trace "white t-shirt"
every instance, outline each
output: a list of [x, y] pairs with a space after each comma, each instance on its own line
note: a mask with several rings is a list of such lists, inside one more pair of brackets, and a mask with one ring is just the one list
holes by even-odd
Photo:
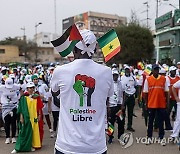
[[71, 153], [86, 154], [100, 154], [106, 151], [107, 149], [106, 143], [105, 128], [106, 102], [107, 98], [113, 95], [113, 81], [112, 76], [111, 69], [105, 66], [96, 63], [90, 59], [77, 59], [72, 62], [68, 64], [62, 66], [58, 66], [55, 70], [51, 81], [51, 85], [52, 91], [57, 92], [60, 88], [60, 105], [59, 124], [57, 137], [55, 145], [55, 148], [60, 151], [67, 154]]
[[14, 84], [12, 88], [6, 88], [5, 85], [1, 85], [0, 87], [1, 99], [2, 107], [6, 107], [10, 105], [13, 106], [18, 104], [19, 98], [19, 94], [20, 86], [16, 84]]
[[173, 86], [173, 87], [178, 89], [178, 96], [180, 99], [180, 80], [176, 82]]
[[51, 92], [51, 91], [50, 89], [48, 93], [47, 91], [47, 95], [48, 99], [50, 96], [52, 98], [51, 107], [52, 111], [59, 111], [61, 109], [55, 105], [54, 102]]
[[47, 93], [49, 90], [48, 91], [48, 86], [46, 84], [42, 83], [41, 85], [39, 84], [38, 90], [41, 96], [42, 94], [43, 98], [43, 101], [48, 101], [48, 98]]
[[143, 84], [143, 75], [141, 75], [140, 78], [137, 83], [139, 85], [137, 86], [142, 86]]
[[112, 95], [109, 99], [109, 107], [114, 107], [118, 105], [118, 104], [122, 104], [123, 102], [123, 91], [121, 82], [119, 81], [115, 82], [114, 80], [114, 92], [113, 97]]
[[127, 75], [126, 77], [125, 75], [121, 77], [121, 80], [123, 91], [126, 91], [124, 92], [130, 95], [136, 94], [135, 93], [136, 91], [135, 86], [137, 86], [137, 82], [135, 78], [132, 76], [127, 77]]
[[170, 78], [169, 80], [168, 76], [165, 76], [168, 88], [169, 86], [170, 88]]
[[[144, 85], [143, 93], [144, 91], [144, 93], [148, 93], [149, 91], [148, 87], [149, 89], [149, 87], [147, 79], [146, 78]], [[167, 92], [169, 91], [169, 84], [167, 80], [166, 79], [165, 86], [164, 90]], [[157, 78], [157, 80], [158, 80], [158, 79]]]

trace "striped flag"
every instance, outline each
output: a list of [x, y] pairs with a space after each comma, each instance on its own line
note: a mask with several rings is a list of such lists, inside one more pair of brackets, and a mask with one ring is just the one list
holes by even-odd
[[109, 134], [109, 136], [112, 135], [113, 131], [114, 133], [114, 127], [109, 121], [108, 124], [108, 128], [106, 132], [108, 136]]
[[75, 24], [71, 26], [70, 26], [61, 37], [53, 41], [51, 41], [51, 42], [55, 48], [59, 53], [62, 57], [65, 57], [70, 54], [74, 47], [75, 47], [76, 43], [83, 39], [77, 28]]
[[105, 60], [106, 63], [108, 61], [113, 57], [119, 52], [120, 52], [121, 48], [120, 42], [116, 33], [114, 29], [111, 30], [97, 40], [99, 44], [99, 45], [102, 50]]
[[151, 68], [150, 67], [146, 67], [143, 74], [147, 76], [149, 76], [151, 72]]
[[117, 116], [121, 119], [119, 120], [123, 120], [123, 114], [122, 110], [120, 110], [116, 113], [116, 117]]
[[142, 62], [138, 62], [137, 64], [137, 68], [140, 70], [144, 70], [144, 64]]

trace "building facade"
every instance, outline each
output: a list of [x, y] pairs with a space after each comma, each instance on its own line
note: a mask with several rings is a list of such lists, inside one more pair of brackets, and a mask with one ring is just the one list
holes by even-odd
[[161, 62], [164, 63], [174, 63], [174, 64], [180, 61], [180, 9], [177, 9], [173, 12], [169, 12], [161, 16], [155, 20], [156, 31], [155, 36], [155, 42], [156, 50], [155, 54], [156, 60]]
[[19, 48], [17, 46], [11, 45], [0, 45], [0, 63], [6, 63], [15, 62], [19, 62], [23, 61], [22, 57], [20, 56], [19, 55]]
[[[111, 29], [121, 25], [126, 25], [127, 23], [127, 18], [116, 15], [100, 13], [96, 12], [89, 11], [75, 16], [64, 19], [63, 20], [62, 22], [63, 32], [69, 27], [74, 24], [76, 24], [77, 25], [79, 29], [87, 29], [92, 30], [98, 39], [100, 37], [109, 31]], [[103, 56], [101, 51], [99, 50], [97, 50], [97, 51], [93, 58], [97, 61], [101, 61], [103, 60]], [[72, 57], [72, 54], [69, 56]]]
[[51, 43], [51, 41], [57, 38], [59, 36], [57, 35], [52, 33], [44, 32], [40, 32], [42, 33], [38, 33], [38, 34], [34, 36], [34, 42], [36, 42], [38, 47], [53, 47]]

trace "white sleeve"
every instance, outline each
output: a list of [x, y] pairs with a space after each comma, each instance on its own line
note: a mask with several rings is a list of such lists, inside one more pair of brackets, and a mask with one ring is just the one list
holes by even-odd
[[175, 88], [180, 88], [180, 80], [176, 82], [173, 86]]
[[123, 91], [121, 82], [119, 82], [119, 100], [122, 105], [123, 102]]
[[50, 86], [53, 92], [57, 92], [60, 88], [59, 87], [59, 81], [58, 74], [61, 74], [57, 71], [59, 70], [56, 68], [53, 73], [50, 84]]
[[125, 80], [124, 76], [121, 76], [121, 82], [123, 91], [125, 91]]
[[166, 75], [165, 79], [166, 77], [166, 81], [169, 88], [170, 85], [170, 80]]
[[169, 84], [167, 80], [166, 79], [165, 86], [165, 91], [168, 92], [169, 90], [170, 82]]
[[141, 75], [139, 81], [138, 80], [138, 85], [141, 86], [143, 85], [143, 75]]
[[148, 83], [147, 78], [144, 83], [143, 93], [144, 91], [144, 93], [148, 93]]
[[112, 73], [111, 72], [110, 70], [110, 88], [108, 92], [108, 97], [111, 97], [113, 95], [114, 91], [113, 77]]

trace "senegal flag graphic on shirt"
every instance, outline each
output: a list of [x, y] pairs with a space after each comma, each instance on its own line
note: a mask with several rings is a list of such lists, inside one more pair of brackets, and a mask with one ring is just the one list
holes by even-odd
[[[80, 106], [82, 107], [84, 104], [84, 96], [87, 95], [87, 106], [91, 106], [91, 97], [95, 89], [95, 83], [96, 83], [94, 78], [90, 77], [86, 75], [77, 74], [75, 77], [75, 82], [73, 86], [73, 88], [77, 93], [79, 95], [80, 101]], [[85, 90], [87, 89], [87, 94]]]

